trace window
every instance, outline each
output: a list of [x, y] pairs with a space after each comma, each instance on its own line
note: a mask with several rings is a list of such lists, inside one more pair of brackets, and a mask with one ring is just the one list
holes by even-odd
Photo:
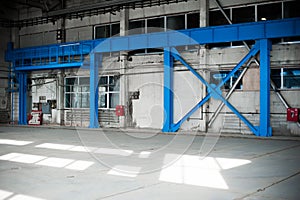
[[[90, 96], [90, 89], [89, 85], [90, 85], [89, 81], [90, 81], [89, 77], [71, 77], [69, 78], [65, 78], [65, 108], [89, 108]], [[103, 76], [99, 78], [99, 100], [98, 104], [99, 108], [103, 108], [106, 109], [111, 108], [115, 108], [119, 103], [119, 81], [118, 76]]]
[[[300, 7], [300, 1], [292, 1], [290, 2], [284, 2], [284, 18], [289, 18], [300, 17], [300, 11], [299, 13]], [[300, 41], [300, 37], [291, 37], [289, 38], [284, 38], [284, 41], [287, 42], [296, 41]]]
[[[209, 25], [212, 26], [224, 25], [228, 25], [229, 23], [226, 19], [224, 15], [223, 15], [221, 11], [217, 10], [215, 11], [210, 11], [209, 14]], [[224, 9], [224, 11], [229, 18], [230, 16], [230, 10], [228, 9]]]
[[164, 17], [158, 17], [160, 18], [147, 19], [147, 33], [156, 32], [160, 32], [164, 31], [165, 25], [164, 21]]
[[258, 5], [257, 8], [257, 17], [258, 21], [265, 20], [272, 20], [281, 19], [282, 17], [282, 4], [280, 3], [274, 3], [272, 4]]
[[271, 72], [271, 77], [277, 88], [282, 89], [287, 89], [300, 88], [300, 68], [294, 69], [280, 68], [282, 69], [272, 69]]
[[97, 26], [95, 26], [95, 39], [103, 38], [107, 38], [111, 37], [115, 35], [118, 35], [120, 32], [120, 24], [118, 23], [114, 24], [112, 24]]
[[289, 18], [300, 17], [300, 11], [299, 13], [300, 7], [300, 1], [292, 1], [290, 2], [284, 2], [284, 18]]
[[90, 91], [89, 82], [89, 77], [74, 77], [70, 78], [66, 78], [65, 81], [65, 107], [68, 108], [89, 108], [89, 89]]
[[[209, 25], [211, 26], [228, 25], [229, 23], [226, 19], [224, 15], [223, 15], [221, 11], [217, 10], [215, 11], [210, 11], [209, 14]], [[227, 43], [219, 43], [209, 44], [208, 47], [210, 48], [227, 47], [231, 45], [229, 42], [225, 42]], [[224, 11], [226, 14], [226, 15], [230, 17], [230, 11], [229, 9], [225, 9]]]
[[110, 108], [115, 108], [119, 103], [119, 77], [117, 76], [104, 76], [100, 78], [99, 83], [99, 100], [98, 104], [99, 108], [107, 109]]
[[[211, 83], [217, 85], [222, 82], [225, 78], [230, 72], [231, 71], [220, 71], [216, 72], [211, 72]], [[232, 87], [238, 78], [242, 71], [238, 71], [220, 88], [224, 89], [228, 89], [232, 88]], [[242, 80], [240, 80], [240, 81], [236, 87], [236, 89], [242, 89]]]
[[167, 29], [170, 30], [178, 30], [185, 29], [185, 15], [180, 15], [176, 16], [168, 16], [167, 19]]
[[250, 7], [246, 7], [236, 8], [232, 9], [232, 21], [233, 23], [237, 23], [254, 22], [255, 20], [255, 7], [253, 6], [248, 6]]
[[190, 14], [187, 14], [187, 27], [188, 29], [195, 28], [199, 28], [200, 22], [200, 13], [194, 13]]
[[129, 24], [129, 33], [128, 33], [129, 35], [138, 34], [144, 34], [145, 32], [145, 20], [140, 20], [136, 21], [130, 21]]

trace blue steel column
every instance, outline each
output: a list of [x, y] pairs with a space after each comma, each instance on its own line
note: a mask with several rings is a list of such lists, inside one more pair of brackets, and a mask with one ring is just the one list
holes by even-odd
[[267, 137], [272, 135], [272, 130], [270, 126], [270, 53], [272, 46], [272, 45], [269, 39], [263, 39], [261, 40], [260, 41], [260, 120], [259, 135], [262, 136]]
[[89, 128], [99, 128], [98, 115], [98, 98], [99, 94], [98, 89], [98, 83], [99, 77], [98, 72], [99, 72], [97, 63], [97, 58], [96, 53], [92, 52], [90, 54], [90, 123]]
[[174, 117], [173, 119], [173, 73], [173, 58], [171, 54], [171, 48], [165, 48], [164, 51], [164, 117], [163, 132], [173, 132], [172, 129]]
[[19, 120], [18, 124], [23, 125], [27, 125], [27, 112], [26, 108], [27, 102], [27, 74], [23, 72], [22, 72], [18, 74], [19, 88]]

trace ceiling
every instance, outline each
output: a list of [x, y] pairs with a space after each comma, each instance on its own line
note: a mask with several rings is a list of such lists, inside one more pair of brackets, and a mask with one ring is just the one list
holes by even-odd
[[[68, 2], [65, 0], [16, 0], [6, 1], [0, 0], [0, 27], [20, 27], [29, 26], [46, 23], [54, 22], [58, 19], [63, 18], [71, 19], [78, 18], [82, 18], [88, 16], [110, 13], [114, 14], [122, 9], [127, 8], [135, 9], [138, 8], [148, 7], [181, 2], [185, 2], [188, 0], [94, 0], [92, 4], [91, 1], [83, 0], [79, 1], [79, 5], [75, 6], [66, 5], [67, 2], [72, 5], [72, 1]], [[33, 18], [21, 20], [18, 20], [18, 11], [25, 8], [33, 8], [40, 9], [42, 12], [41, 16]]]

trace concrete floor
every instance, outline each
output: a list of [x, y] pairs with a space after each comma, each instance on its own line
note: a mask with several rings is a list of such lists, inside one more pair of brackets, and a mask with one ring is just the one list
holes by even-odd
[[92, 200], [97, 199], [119, 200], [188, 199], [273, 199], [299, 199], [300, 191], [300, 143], [299, 138], [279, 139], [274, 138], [270, 139], [222, 137], [214, 136], [210, 137], [187, 135], [170, 135], [158, 134], [154, 131], [143, 132], [135, 131], [95, 130], [76, 129], [72, 130], [56, 128], [0, 127], [0, 198], [5, 200], [74, 199]]

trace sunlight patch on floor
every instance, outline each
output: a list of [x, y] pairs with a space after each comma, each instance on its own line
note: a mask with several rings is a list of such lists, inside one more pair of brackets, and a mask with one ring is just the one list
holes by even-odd
[[20, 140], [4, 139], [0, 139], [0, 144], [14, 145], [17, 146], [23, 146], [33, 143], [33, 141], [24, 141]]
[[60, 168], [64, 168], [68, 169], [81, 171], [85, 170], [95, 163], [93, 162], [80, 160], [76, 160], [63, 158], [49, 157], [37, 155], [18, 153], [11, 153], [0, 156], [0, 160], [10, 161], [15, 162], [28, 164], [32, 164], [44, 166]]
[[202, 159], [200, 156], [188, 155], [170, 154], [166, 154], [164, 161], [164, 166], [168, 166], [161, 170], [159, 180], [162, 181], [175, 183], [182, 184], [207, 187], [221, 189], [229, 189], [229, 188], [222, 174], [222, 170], [230, 169], [251, 163], [251, 161], [242, 159], [222, 158], [206, 157]]

